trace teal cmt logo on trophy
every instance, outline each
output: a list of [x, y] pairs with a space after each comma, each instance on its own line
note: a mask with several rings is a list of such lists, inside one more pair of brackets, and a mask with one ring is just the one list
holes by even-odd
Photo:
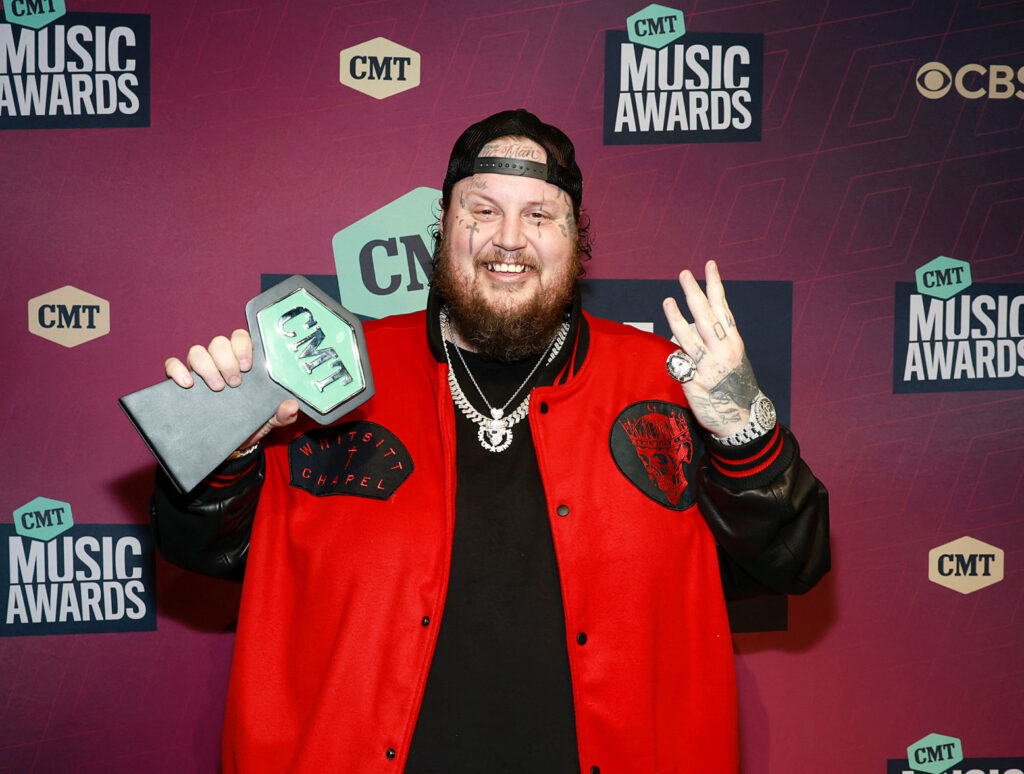
[[186, 390], [169, 380], [122, 397], [118, 402], [171, 480], [183, 493], [196, 487], [272, 415], [283, 399], [296, 398], [301, 411], [321, 425], [331, 424], [373, 396], [374, 385], [360, 319], [305, 278], [296, 274], [247, 302], [246, 315], [253, 344], [253, 364], [239, 386], [213, 391], [199, 378]]
[[268, 372], [271, 378], [322, 414], [328, 413], [363, 390], [366, 385], [354, 330], [347, 321], [339, 317], [303, 288], [259, 311], [256, 315], [267, 361]]
[[37, 30], [41, 29], [67, 13], [65, 0], [4, 0], [3, 7], [6, 20], [10, 23]]

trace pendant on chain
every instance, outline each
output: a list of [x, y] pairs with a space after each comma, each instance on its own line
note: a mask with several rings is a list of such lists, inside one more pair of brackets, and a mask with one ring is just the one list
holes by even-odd
[[[513, 439], [512, 427], [528, 414], [530, 399], [529, 393], [511, 414], [505, 416], [504, 410], [527, 384], [547, 357], [549, 364], [561, 348], [569, 329], [569, 322], [564, 322], [558, 334], [551, 340], [532, 370], [515, 391], [504, 407], [497, 408], [490, 405], [468, 367], [450, 332], [447, 310], [443, 308], [439, 314], [442, 338], [448, 369], [448, 379], [453, 401], [467, 419], [478, 425], [478, 441], [485, 450], [498, 453], [510, 447]], [[447, 344], [451, 340], [461, 363], [491, 414], [490, 418], [476, 410], [471, 404], [462, 389], [455, 374]]]
[[492, 420], [484, 420], [478, 430], [478, 440], [486, 451], [501, 452], [509, 447], [513, 439], [513, 434], [511, 428], [507, 426], [505, 420], [496, 419]]

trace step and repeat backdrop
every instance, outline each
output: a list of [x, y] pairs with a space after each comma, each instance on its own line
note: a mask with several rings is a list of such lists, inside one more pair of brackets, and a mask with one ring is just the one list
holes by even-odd
[[738, 672], [743, 774], [827, 771], [854, 774], [1020, 774], [1024, 767], [1024, 134], [1024, 3], [1019, 0], [689, 0], [666, 6], [608, 0], [380, 0], [376, 2], [236, 0], [3, 0], [0, 27], [0, 302], [4, 375], [0, 424], [0, 772], [96, 774], [215, 772], [240, 586], [187, 573], [156, 557], [147, 512], [154, 460], [116, 403], [119, 397], [162, 380], [164, 359], [245, 324], [244, 303], [285, 275], [304, 274], [365, 319], [424, 308], [428, 284], [431, 227], [451, 145], [466, 125], [499, 110], [523, 106], [564, 129], [576, 143], [596, 245], [582, 292], [592, 312], [668, 336], [659, 301], [677, 290], [677, 272], [716, 257], [755, 368], [832, 497], [833, 571], [806, 596], [765, 598], [730, 607]]

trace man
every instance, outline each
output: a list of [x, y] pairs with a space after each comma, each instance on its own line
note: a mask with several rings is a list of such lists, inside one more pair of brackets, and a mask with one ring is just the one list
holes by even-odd
[[[722, 593], [805, 592], [828, 570], [827, 497], [757, 386], [713, 261], [706, 266], [707, 297], [687, 270], [679, 276], [696, 329], [690, 328], [671, 299], [663, 307], [681, 352], [662, 339], [585, 314], [574, 289], [589, 242], [581, 223], [582, 178], [569, 138], [524, 110], [499, 113], [468, 128], [454, 146], [445, 181], [431, 295], [426, 312], [390, 318], [365, 326], [377, 394], [332, 428], [295, 423], [297, 406], [290, 400], [206, 482], [184, 496], [159, 476], [152, 510], [158, 545], [169, 559], [200, 571], [245, 578], [224, 730], [224, 771], [447, 772], [736, 772], [737, 718], [731, 643]], [[214, 389], [237, 384], [251, 364], [251, 341], [243, 330], [191, 350], [187, 364]], [[166, 373], [184, 388], [193, 384], [186, 364], [171, 358]]]

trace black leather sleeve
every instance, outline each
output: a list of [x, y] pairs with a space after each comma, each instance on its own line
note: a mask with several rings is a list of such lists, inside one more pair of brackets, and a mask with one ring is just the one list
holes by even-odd
[[723, 476], [710, 459], [705, 458], [698, 475], [698, 501], [700, 509], [717, 542], [723, 586], [727, 598], [736, 599], [769, 592], [799, 594], [811, 589], [830, 569], [828, 493], [801, 458], [796, 439], [782, 426], [782, 447], [776, 463], [759, 474], [744, 478]]
[[156, 546], [165, 559], [183, 568], [203, 574], [240, 581], [244, 574], [253, 520], [265, 472], [265, 456], [261, 450], [249, 458], [243, 458], [226, 463], [192, 491], [181, 494], [159, 467], [156, 476], [155, 489], [150, 502], [150, 513]]

